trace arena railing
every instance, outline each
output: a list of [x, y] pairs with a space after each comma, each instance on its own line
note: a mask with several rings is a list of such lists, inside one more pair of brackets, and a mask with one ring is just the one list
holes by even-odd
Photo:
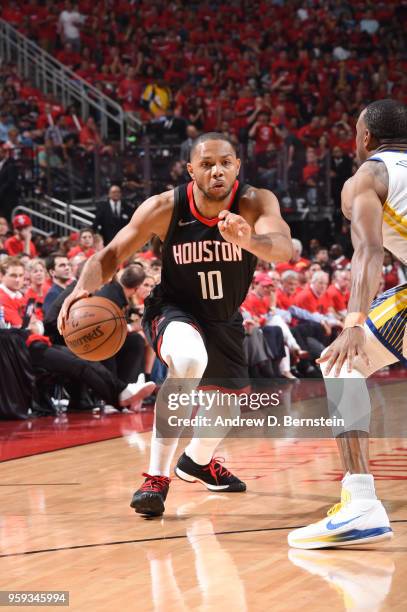
[[51, 197], [45, 196], [42, 198], [34, 198], [25, 200], [23, 205], [19, 205], [14, 208], [12, 212], [12, 216], [23, 213], [29, 215], [33, 223], [33, 232], [45, 236], [53, 234], [59, 237], [65, 236], [71, 232], [75, 232], [83, 228], [92, 226], [95, 215], [91, 212]]
[[45, 94], [51, 94], [58, 99], [65, 108], [74, 102], [79, 106], [83, 121], [88, 118], [90, 109], [97, 111], [100, 118], [100, 126], [102, 137], [107, 138], [112, 130], [116, 130], [120, 141], [121, 148], [124, 149], [127, 134], [135, 132], [139, 130], [141, 123], [134, 115], [125, 114], [121, 106], [53, 57], [23, 35], [3, 19], [0, 19], [0, 57], [4, 61], [16, 64], [19, 75], [30, 82]]

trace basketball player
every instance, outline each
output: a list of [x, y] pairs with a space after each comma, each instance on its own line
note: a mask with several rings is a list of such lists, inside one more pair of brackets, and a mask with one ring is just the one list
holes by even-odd
[[[111, 278], [120, 263], [130, 257], [156, 234], [163, 242], [162, 280], [146, 303], [144, 329], [158, 356], [168, 367], [168, 377], [157, 397], [149, 470], [140, 489], [134, 494], [131, 505], [137, 512], [149, 515], [162, 515], [170, 481], [170, 467], [182, 429], [172, 429], [172, 437], [159, 437], [157, 433], [171, 414], [168, 410], [168, 384], [175, 379], [182, 381], [206, 378], [245, 380], [248, 374], [244, 356], [242, 318], [238, 310], [248, 291], [258, 257], [269, 262], [290, 260], [292, 248], [289, 228], [281, 217], [277, 198], [269, 191], [240, 184], [237, 178], [240, 166], [234, 147], [223, 134], [207, 133], [196, 139], [191, 150], [191, 160], [187, 167], [192, 181], [173, 190], [149, 198], [136, 211], [131, 220], [103, 250], [92, 257], [86, 265], [74, 291], [64, 304], [58, 322], [62, 331], [73, 301], [86, 296]], [[246, 490], [246, 485], [212, 457], [221, 439], [194, 437], [177, 463], [175, 474], [190, 482], [200, 481], [211, 491], [237, 492]], [[191, 415], [192, 405], [177, 411], [177, 418]]]
[[[384, 247], [407, 264], [407, 106], [395, 100], [387, 99], [374, 102], [363, 110], [356, 125], [356, 140], [357, 158], [361, 165], [355, 175], [345, 183], [342, 193], [342, 211], [350, 221], [354, 250], [351, 272], [352, 279], [351, 294], [343, 332], [320, 357], [329, 399], [336, 404], [336, 408], [345, 421], [345, 427], [337, 439], [345, 474], [342, 484], [341, 502], [332, 508], [325, 519], [290, 533], [288, 539], [289, 545], [299, 548], [321, 548], [354, 544], [366, 544], [391, 538], [393, 534], [385, 509], [376, 496], [373, 476], [369, 473], [368, 438], [370, 415], [370, 402], [365, 379], [381, 368], [398, 361], [407, 366], [407, 283], [400, 285], [387, 291], [371, 303], [378, 290], [382, 272]], [[344, 379], [339, 403], [333, 379], [337, 377]]]

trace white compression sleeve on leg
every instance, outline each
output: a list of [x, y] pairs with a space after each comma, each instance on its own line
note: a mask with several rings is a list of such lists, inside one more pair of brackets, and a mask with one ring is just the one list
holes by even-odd
[[177, 381], [177, 393], [189, 393], [196, 388], [206, 368], [207, 362], [207, 355], [203, 339], [197, 330], [187, 323], [174, 321], [170, 323], [165, 330], [161, 347], [161, 356], [168, 366], [168, 377], [161, 387], [157, 397], [155, 412], [155, 419], [151, 442], [149, 474], [169, 476], [171, 464], [183, 427], [169, 427], [169, 417], [175, 415], [180, 418], [186, 418], [191, 415], [192, 405], [180, 406], [174, 411], [169, 410], [169, 396], [174, 390], [174, 382]]

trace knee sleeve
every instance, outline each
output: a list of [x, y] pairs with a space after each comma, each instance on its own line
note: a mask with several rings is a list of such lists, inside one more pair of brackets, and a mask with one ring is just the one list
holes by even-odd
[[169, 368], [169, 376], [176, 378], [190, 378], [201, 379], [207, 366], [208, 358], [206, 349], [202, 338], [199, 332], [189, 324], [183, 322], [173, 321], [167, 327], [164, 332], [161, 348], [161, 354], [162, 358], [167, 364]]

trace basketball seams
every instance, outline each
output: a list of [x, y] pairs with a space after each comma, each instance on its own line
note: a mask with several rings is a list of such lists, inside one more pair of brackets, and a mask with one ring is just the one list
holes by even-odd
[[121, 320], [125, 321], [125, 316], [117, 317], [113, 314], [110, 318], [91, 323], [85, 327], [81, 327], [81, 328], [71, 332], [70, 334], [63, 336], [66, 340], [72, 336], [73, 335], [86, 330], [86, 329], [94, 327], [100, 324], [102, 324], [111, 321], [116, 321]]
[[[90, 350], [83, 352], [79, 353], [75, 353], [80, 357], [82, 357], [91, 353], [95, 352], [101, 348], [106, 342], [110, 340], [110, 338], [114, 335], [117, 330], [117, 319], [116, 317], [112, 319], [110, 319], [110, 320], [115, 322], [115, 326], [111, 332], [108, 336], [104, 338], [102, 343], [95, 346], [95, 344]], [[102, 361], [107, 358], [96, 358], [92, 360], [95, 361]], [[115, 354], [116, 353], [118, 349], [117, 348], [113, 354]]]
[[[126, 320], [122, 310], [113, 302], [101, 296], [92, 296], [85, 300], [81, 300], [73, 306], [70, 313], [77, 321], [78, 327], [73, 331], [71, 324], [71, 315], [68, 320], [69, 333], [64, 335], [68, 348], [79, 357], [91, 361], [102, 361], [112, 356], [118, 352], [123, 345], [126, 337], [127, 327]], [[106, 335], [102, 332], [102, 337], [95, 337], [86, 342], [75, 347], [70, 345], [95, 330], [100, 326], [105, 326], [112, 321], [112, 327], [110, 332]], [[81, 314], [82, 309], [93, 311], [92, 321], [87, 321], [88, 317], [85, 315], [82, 319]], [[103, 347], [108, 351], [109, 355], [103, 356]], [[91, 303], [94, 298], [103, 303]], [[89, 349], [82, 352], [80, 351], [86, 347]], [[96, 319], [102, 316], [106, 317], [100, 320]], [[116, 343], [111, 347], [116, 337]]]

